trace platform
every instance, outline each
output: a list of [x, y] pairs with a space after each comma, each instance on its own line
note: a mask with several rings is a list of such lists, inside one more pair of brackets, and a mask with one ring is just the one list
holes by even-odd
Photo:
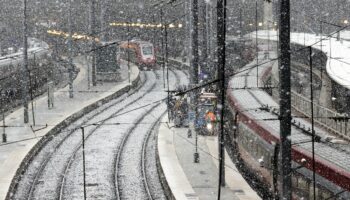
[[[40, 139], [43, 136], [53, 129], [59, 124], [65, 121], [68, 117], [72, 116], [78, 112], [82, 112], [82, 109], [89, 107], [93, 108], [93, 105], [102, 100], [116, 94], [118, 91], [129, 86], [127, 66], [122, 64], [122, 81], [115, 83], [98, 83], [97, 86], [92, 86], [88, 90], [87, 71], [87, 64], [82, 57], [74, 59], [74, 63], [80, 71], [73, 83], [74, 98], [69, 98], [68, 86], [59, 90], [55, 91], [54, 98], [54, 106], [52, 109], [48, 109], [48, 101], [46, 93], [34, 101], [34, 106], [36, 126], [30, 127], [33, 123], [31, 105], [29, 108], [29, 124], [23, 124], [23, 106], [5, 117], [6, 125], [7, 143], [0, 143], [0, 200], [5, 199], [12, 180], [15, 175], [17, 170], [28, 153]], [[132, 66], [131, 75], [131, 82], [135, 84], [137, 79], [139, 78], [139, 71], [136, 66]], [[33, 130], [40, 130], [34, 132]], [[1, 135], [3, 130], [1, 129]], [[0, 123], [2, 125], [2, 120]]]
[[[198, 136], [198, 150], [200, 157], [200, 163], [194, 163], [195, 141], [194, 131], [191, 138], [187, 137], [188, 128], [175, 128], [172, 123], [168, 124], [166, 115], [160, 124], [158, 136], [158, 153], [160, 166], [169, 188], [172, 196], [178, 200], [200, 199], [207, 200], [217, 199], [218, 185], [218, 167], [217, 138], [214, 136]], [[238, 171], [226, 152], [226, 164], [225, 170], [226, 186], [222, 188], [221, 199], [240, 200], [259, 200], [260, 198], [257, 194], [248, 184]]]

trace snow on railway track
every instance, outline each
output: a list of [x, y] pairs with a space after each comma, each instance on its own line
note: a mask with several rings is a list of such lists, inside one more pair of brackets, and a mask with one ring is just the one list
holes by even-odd
[[[162, 91], [160, 82], [161, 72], [145, 72], [145, 80], [141, 87], [129, 94], [112, 101], [89, 113], [69, 126], [44, 146], [41, 151], [35, 158], [22, 178], [14, 195], [15, 199], [71, 199], [83, 197], [83, 175], [82, 152], [81, 148], [82, 140], [80, 127], [84, 127], [86, 135], [85, 139], [86, 175], [87, 197], [95, 199], [116, 199], [118, 192], [115, 178], [119, 178], [116, 174], [124, 173], [122, 170], [118, 171], [118, 166], [123, 166], [125, 170], [124, 164], [117, 164], [116, 156], [123, 137], [125, 137], [125, 148], [121, 152], [134, 151], [135, 162], [139, 159], [137, 167], [141, 174], [141, 178], [135, 178], [136, 174], [124, 174], [123, 183], [125, 178], [139, 181], [143, 180], [141, 166], [144, 159], [141, 159], [142, 148], [147, 145], [143, 144], [160, 117], [166, 111], [166, 106], [164, 102], [151, 103], [166, 97], [166, 93]], [[148, 198], [152, 199], [152, 197], [148, 197], [143, 183], [141, 189], [131, 188], [136, 191], [139, 191]], [[129, 198], [129, 193], [123, 188], [123, 199]], [[136, 151], [137, 146], [129, 147], [133, 150], [127, 150], [130, 144], [134, 145], [138, 143], [141, 143]], [[175, 82], [175, 77], [171, 72], [170, 81], [171, 84]], [[123, 152], [120, 161], [124, 162], [128, 156], [125, 156]], [[135, 109], [146, 104], [151, 104], [141, 109]], [[161, 185], [152, 183], [152, 187]], [[155, 189], [148, 189], [151, 193]], [[186, 77], [181, 79], [186, 81]], [[158, 194], [155, 196], [163, 196]]]
[[[152, 192], [147, 181], [146, 169], [142, 166], [145, 166], [145, 154], [144, 150], [149, 136], [152, 130], [165, 112], [167, 106], [163, 103], [159, 103], [146, 110], [146, 113], [140, 116], [134, 126], [133, 125], [127, 133], [123, 138], [121, 145], [119, 145], [116, 162], [115, 177], [117, 193], [117, 199], [153, 199]], [[179, 78], [177, 76], [177, 83], [179, 82]], [[148, 101], [152, 101], [152, 95], [151, 97]], [[162, 98], [166, 97], [165, 93]]]

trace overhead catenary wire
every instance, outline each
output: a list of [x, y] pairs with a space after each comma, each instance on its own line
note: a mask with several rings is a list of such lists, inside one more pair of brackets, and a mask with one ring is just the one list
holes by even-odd
[[[335, 34], [345, 29], [350, 27], [350, 25], [346, 26], [344, 26], [340, 28], [336, 31], [325, 36], [325, 38], [323, 38], [310, 45], [300, 48], [294, 51], [291, 51], [291, 54], [304, 50], [308, 48], [308, 46], [314, 46], [321, 42], [330, 38]], [[116, 41], [106, 44], [100, 46], [86, 51], [82, 51], [78, 52], [78, 54], [80, 53], [85, 55], [95, 51], [97, 51], [103, 48], [109, 47], [110, 46], [115, 45], [120, 43], [120, 41]], [[195, 88], [192, 89], [198, 89], [218, 82], [220, 80], [211, 80], [213, 81], [208, 81], [207, 83], [200, 86], [196, 86]], [[261, 63], [258, 64], [251, 67], [252, 68], [266, 64], [270, 62], [272, 62], [279, 59], [279, 57], [273, 59], [271, 59], [268, 61]], [[238, 73], [244, 72], [245, 71], [250, 69], [243, 69], [245, 70], [238, 71], [227, 76], [230, 77], [235, 75]], [[350, 63], [344, 62], [346, 61], [342, 61], [338, 58], [335, 58], [327, 55], [329, 58], [337, 60], [346, 64], [350, 65]], [[18, 55], [14, 55], [16, 56], [11, 56], [4, 58], [0, 58], [0, 61], [4, 59], [13, 58], [20, 56]], [[12, 77], [10, 76], [6, 76], [8, 77], [2, 77], [1, 80]], [[188, 90], [188, 92], [191, 92], [193, 90]], [[178, 95], [186, 94], [182, 92], [181, 94]]]

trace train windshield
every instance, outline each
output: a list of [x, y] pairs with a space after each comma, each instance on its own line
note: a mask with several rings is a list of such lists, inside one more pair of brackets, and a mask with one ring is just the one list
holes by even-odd
[[153, 55], [153, 50], [152, 46], [143, 46], [142, 51], [143, 55]]

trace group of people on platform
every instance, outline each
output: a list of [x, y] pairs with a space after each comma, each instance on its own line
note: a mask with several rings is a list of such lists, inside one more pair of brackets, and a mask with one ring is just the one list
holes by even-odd
[[[217, 122], [217, 116], [215, 112], [216, 102], [216, 96], [211, 93], [201, 93], [198, 100], [199, 100], [197, 107], [197, 111], [196, 113], [197, 117], [194, 117], [195, 123], [194, 123], [196, 131], [200, 134], [206, 135], [210, 135], [214, 134], [214, 130], [216, 126]], [[169, 118], [174, 122], [175, 127], [188, 127], [190, 119], [189, 114], [190, 102], [186, 95], [182, 96], [174, 96], [169, 99], [169, 104], [170, 114]], [[186, 87], [178, 87], [177, 92], [186, 91]]]

